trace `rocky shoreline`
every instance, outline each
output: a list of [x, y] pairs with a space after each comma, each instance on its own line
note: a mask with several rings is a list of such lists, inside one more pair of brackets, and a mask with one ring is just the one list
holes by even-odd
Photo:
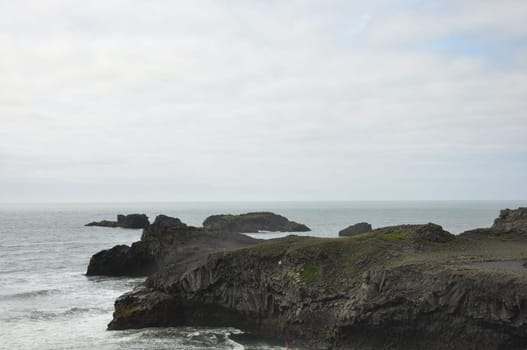
[[140, 241], [133, 243], [130, 247], [125, 245], [118, 245], [108, 250], [104, 250], [92, 256], [87, 269], [86, 275], [126, 276], [147, 276], [165, 267], [175, 266], [179, 269], [185, 269], [192, 263], [214, 251], [232, 249], [249, 246], [261, 241], [242, 234], [210, 230], [186, 225], [178, 219], [163, 215], [158, 215], [153, 223], [143, 230]]
[[[179, 260], [158, 260], [155, 270], [142, 286], [116, 299], [114, 317], [108, 329], [141, 328], [155, 326], [227, 326], [301, 347], [321, 349], [524, 349], [527, 344], [527, 234], [527, 207], [514, 210], [503, 210], [491, 228], [473, 230], [454, 236], [435, 224], [391, 226], [339, 239], [294, 236], [264, 241], [239, 242], [239, 246], [226, 249], [201, 249], [195, 256], [187, 242], [183, 246], [188, 257]], [[189, 237], [212, 234], [203, 228], [181, 228], [162, 231], [145, 229], [141, 241], [173, 251], [179, 244], [163, 244], [164, 241], [178, 242], [183, 230]], [[226, 233], [217, 231], [219, 238]]]

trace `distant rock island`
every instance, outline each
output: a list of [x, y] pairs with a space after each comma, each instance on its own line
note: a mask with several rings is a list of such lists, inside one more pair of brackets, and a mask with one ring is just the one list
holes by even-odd
[[[144, 231], [141, 241], [154, 251], [153, 256], [186, 255], [182, 260], [158, 260], [156, 268], [143, 285], [117, 299], [113, 319], [107, 328], [120, 329], [166, 326], [236, 327], [250, 333], [297, 347], [317, 349], [436, 349], [525, 349], [527, 340], [527, 207], [514, 210], [503, 210], [492, 227], [468, 231], [456, 236], [445, 231], [437, 224], [402, 225], [379, 228], [367, 233], [344, 238], [326, 238], [291, 236], [263, 241], [251, 239], [245, 242], [237, 235], [239, 246], [231, 249], [212, 248], [211, 231], [219, 239], [226, 232], [186, 227], [177, 219], [161, 218]], [[209, 248], [192, 253], [195, 248], [185, 239], [211, 241]], [[159, 255], [156, 246], [168, 250]]]
[[143, 229], [149, 226], [149, 221], [148, 217], [144, 214], [133, 214], [125, 215], [119, 214], [116, 221], [103, 220], [98, 222], [91, 222], [85, 225], [86, 226], [114, 227], [117, 227], [133, 229]]
[[256, 233], [261, 231], [284, 232], [306, 232], [311, 230], [305, 225], [291, 221], [284, 217], [271, 212], [252, 212], [250, 213], [235, 215], [214, 215], [207, 218], [203, 223], [203, 228], [209, 230], [214, 230], [227, 232], [248, 233]]
[[358, 234], [366, 233], [372, 231], [372, 227], [371, 224], [365, 222], [361, 222], [350, 226], [340, 231], [339, 232], [339, 236], [352, 236]]

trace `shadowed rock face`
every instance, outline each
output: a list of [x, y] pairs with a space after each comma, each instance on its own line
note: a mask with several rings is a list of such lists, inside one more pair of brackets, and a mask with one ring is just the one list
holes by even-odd
[[[379, 229], [359, 236], [335, 239], [291, 236], [267, 241], [248, 247], [206, 256], [184, 269], [166, 267], [148, 278], [145, 286], [124, 295], [116, 301], [114, 318], [109, 329], [137, 328], [160, 325], [231, 326], [263, 336], [289, 342], [292, 346], [304, 346], [317, 349], [464, 349], [499, 349], [524, 350], [527, 341], [527, 269], [522, 270], [527, 243], [524, 235], [511, 233], [504, 240], [483, 236], [476, 238], [450, 235], [437, 225], [402, 225]], [[514, 270], [508, 269], [510, 259], [515, 259]], [[484, 261], [504, 261], [500, 264], [488, 264]]]
[[118, 245], [108, 250], [104, 250], [92, 256], [86, 274], [91, 275], [122, 276], [145, 276], [152, 273], [158, 269], [158, 263], [156, 256], [157, 247], [153, 247], [141, 241], [133, 243], [131, 247], [124, 245]]
[[149, 223], [148, 217], [144, 214], [132, 214], [126, 215], [118, 214], [117, 217], [117, 221], [111, 221], [105, 220], [98, 222], [92, 222], [85, 225], [86, 226], [116, 227], [135, 229], [142, 229], [148, 227]]
[[365, 222], [361, 222], [350, 226], [340, 231], [339, 232], [339, 236], [349, 236], [370, 232], [372, 231], [372, 227], [371, 224]]
[[224, 233], [213, 231], [209, 231], [186, 225], [178, 219], [159, 214], [152, 224], [144, 229], [140, 241], [133, 243], [131, 247], [120, 245], [108, 250], [104, 250], [92, 256], [87, 271], [87, 275], [132, 276], [146, 276], [165, 266], [173, 265], [180, 269], [185, 269], [190, 264], [213, 251], [238, 248], [254, 244], [260, 241], [244, 235], [232, 233]]
[[239, 215], [214, 215], [207, 218], [203, 223], [203, 227], [208, 230], [216, 230], [226, 232], [251, 233], [256, 233], [260, 231], [287, 232], [306, 232], [311, 230], [305, 225], [291, 221], [284, 217], [270, 212], [253, 212]]

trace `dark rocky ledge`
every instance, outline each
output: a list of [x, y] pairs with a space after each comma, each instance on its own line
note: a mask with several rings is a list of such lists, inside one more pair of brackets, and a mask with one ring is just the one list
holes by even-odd
[[148, 217], [144, 214], [135, 214], [123, 215], [119, 214], [116, 221], [103, 220], [98, 222], [91, 222], [85, 225], [86, 226], [114, 227], [128, 228], [133, 229], [143, 229], [149, 226], [149, 222]]
[[[288, 342], [292, 345], [320, 349], [484, 349], [523, 350], [527, 344], [527, 269], [523, 270], [527, 248], [526, 226], [522, 223], [523, 213], [511, 211], [483, 234], [471, 232], [454, 237], [437, 225], [403, 225], [377, 229], [369, 233], [346, 238], [321, 238], [292, 236], [270, 240], [244, 248], [214, 253], [199, 258], [184, 268], [180, 265], [166, 266], [148, 278], [145, 285], [116, 299], [113, 321], [109, 325], [109, 329], [137, 328], [155, 326], [233, 326], [254, 334]], [[500, 227], [504, 219], [509, 224]]]
[[152, 224], [144, 229], [140, 241], [134, 243], [129, 247], [125, 245], [116, 246], [108, 250], [104, 250], [91, 257], [86, 275], [129, 276], [146, 276], [165, 266], [174, 265], [184, 270], [193, 262], [214, 251], [244, 247], [261, 241], [241, 234], [206, 230], [186, 225], [178, 219], [163, 215], [159, 215]]
[[500, 237], [507, 238], [509, 233], [513, 233], [527, 235], [527, 208], [521, 207], [515, 210], [507, 209], [500, 210], [499, 217], [495, 219], [493, 225], [488, 228], [478, 228], [466, 231], [461, 234], [462, 237], [478, 239], [484, 237]]
[[249, 233], [256, 233], [261, 231], [284, 232], [306, 232], [311, 230], [306, 225], [291, 221], [284, 217], [270, 212], [252, 212], [250, 213], [235, 215], [214, 215], [207, 218], [203, 223], [203, 228], [210, 230], [216, 230], [226, 232]]
[[350, 226], [338, 232], [339, 236], [345, 236], [343, 237], [352, 236], [358, 234], [366, 233], [372, 231], [372, 225], [366, 222], [362, 222]]

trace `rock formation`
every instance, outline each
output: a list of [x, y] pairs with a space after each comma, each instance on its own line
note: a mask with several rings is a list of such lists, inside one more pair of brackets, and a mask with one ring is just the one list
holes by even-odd
[[417, 228], [412, 234], [411, 238], [417, 241], [426, 241], [438, 243], [445, 243], [454, 239], [456, 236], [446, 231], [439, 225], [431, 223], [428, 223]]
[[135, 229], [143, 229], [149, 226], [149, 222], [148, 217], [144, 214], [132, 214], [126, 215], [118, 214], [117, 217], [117, 221], [112, 221], [104, 220], [97, 222], [92, 222], [85, 225], [86, 226], [116, 227]]
[[501, 210], [499, 217], [495, 220], [493, 225], [491, 228], [492, 230], [500, 232], [515, 232], [527, 233], [527, 208], [519, 208], [515, 210], [507, 209]]
[[488, 228], [478, 228], [466, 231], [460, 234], [461, 237], [472, 239], [480, 239], [483, 237], [507, 237], [511, 234], [523, 235], [527, 234], [527, 208], [520, 208], [512, 210], [510, 209], [504, 209], [500, 211], [499, 217], [494, 220], [494, 224]]
[[262, 231], [285, 232], [306, 232], [311, 230], [305, 225], [291, 221], [284, 217], [270, 212], [252, 212], [250, 213], [235, 215], [214, 215], [207, 218], [203, 223], [203, 228], [209, 230], [214, 230], [226, 232], [249, 233], [256, 233]]
[[496, 237], [467, 235], [453, 236], [437, 225], [404, 225], [378, 229], [363, 235], [336, 239], [291, 236], [266, 241], [249, 247], [204, 255], [184, 269], [175, 265], [165, 267], [148, 278], [144, 286], [122, 296], [116, 301], [113, 321], [109, 325], [109, 329], [119, 329], [174, 325], [205, 326], [232, 326], [259, 335], [289, 342], [292, 346], [304, 346], [317, 349], [498, 349], [523, 350], [527, 343], [527, 269], [523, 270], [527, 240], [522, 233], [525, 226], [516, 212], [510, 212], [502, 218], [507, 220], [507, 237], [495, 227]]
[[362, 222], [350, 226], [338, 232], [339, 236], [352, 236], [358, 234], [366, 233], [372, 231], [372, 225], [366, 222]]
[[240, 234], [206, 230], [186, 225], [178, 219], [163, 215], [159, 215], [152, 224], [144, 229], [140, 241], [133, 243], [131, 247], [120, 245], [108, 250], [104, 250], [92, 256], [87, 271], [87, 275], [132, 276], [146, 276], [165, 266], [174, 265], [184, 269], [188, 267], [188, 265], [211, 252], [221, 250], [238, 248], [261, 242], [259, 240]]

